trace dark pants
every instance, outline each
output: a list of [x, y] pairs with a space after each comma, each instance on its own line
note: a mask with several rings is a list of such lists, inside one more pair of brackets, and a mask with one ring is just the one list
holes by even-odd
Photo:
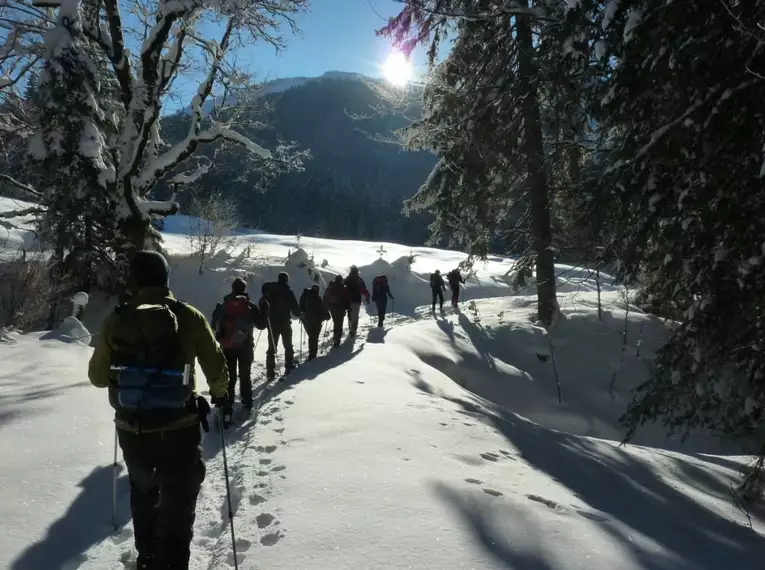
[[276, 361], [276, 353], [278, 349], [278, 344], [281, 337], [285, 355], [285, 371], [293, 369], [294, 351], [292, 340], [292, 334], [291, 321], [281, 322], [271, 321], [271, 332], [268, 339], [268, 348], [266, 358], [267, 377], [272, 377], [275, 375]]
[[319, 339], [322, 329], [323, 321], [316, 319], [307, 319], [304, 323], [306, 334], [308, 338], [308, 359], [310, 360], [317, 357], [318, 352]]
[[128, 471], [131, 489], [131, 508], [134, 527], [135, 546], [141, 559], [152, 559], [156, 561], [156, 567], [171, 570], [187, 570], [188, 566], [197, 498], [205, 475], [205, 468], [202, 457], [200, 426], [195, 425], [189, 428], [139, 434], [118, 429], [119, 442]]
[[459, 292], [460, 294], [459, 284], [454, 285], [450, 283], [450, 287], [452, 292], [451, 304], [454, 306], [457, 306], [459, 299]]
[[228, 393], [228, 405], [225, 412], [232, 413], [234, 403], [237, 379], [239, 380], [240, 394], [241, 401], [244, 406], [250, 408], [252, 407], [252, 394], [251, 369], [254, 358], [252, 345], [247, 347], [223, 349], [224, 354], [226, 358], [229, 376]]
[[377, 299], [376, 301], [378, 317], [378, 327], [383, 327], [384, 320], [387, 310], [387, 305], [388, 297], [382, 297], [381, 299]]
[[345, 316], [347, 311], [345, 307], [341, 307], [330, 307], [330, 312], [333, 323], [333, 345], [338, 346], [342, 338], [344, 321]]
[[443, 291], [440, 287], [439, 289], [432, 289], [432, 310], [435, 311], [436, 301], [438, 298], [440, 309], [443, 310], [443, 306], [444, 300]]

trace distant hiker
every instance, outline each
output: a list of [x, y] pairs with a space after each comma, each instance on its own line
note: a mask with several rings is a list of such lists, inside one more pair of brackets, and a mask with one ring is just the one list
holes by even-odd
[[440, 272], [438, 269], [430, 277], [430, 284], [432, 292], [432, 311], [435, 312], [436, 300], [438, 299], [441, 312], [443, 310], [443, 304], [444, 300], [443, 293], [445, 289], [445, 284]]
[[308, 337], [308, 361], [312, 360], [317, 357], [319, 340], [323, 323], [330, 318], [330, 313], [320, 294], [320, 290], [319, 285], [314, 285], [310, 288], [306, 288], [301, 295], [300, 304], [300, 309], [302, 317], [302, 321]]
[[88, 377], [94, 386], [108, 389], [110, 403], [115, 409], [115, 426], [129, 475], [135, 546], [138, 552], [137, 569], [188, 569], [197, 497], [206, 474], [201, 451], [200, 423], [206, 430], [209, 405], [205, 399], [195, 393], [195, 359], [198, 359], [216, 406], [226, 406], [228, 378], [225, 357], [204, 316], [191, 306], [175, 299], [169, 288], [169, 265], [161, 254], [151, 251], [140, 251], [135, 254], [130, 266], [132, 282], [139, 291], [127, 303], [120, 305], [105, 320], [89, 365]]
[[278, 275], [277, 281], [265, 283], [262, 288], [263, 298], [269, 303], [270, 307], [268, 314], [268, 324], [270, 331], [268, 339], [269, 344], [266, 361], [266, 377], [272, 380], [275, 376], [276, 361], [275, 357], [280, 337], [284, 348], [285, 356], [285, 373], [290, 372], [294, 367], [294, 350], [292, 340], [291, 316], [300, 317], [300, 309], [294, 293], [289, 284], [289, 275], [283, 272]]
[[387, 304], [388, 298], [395, 299], [391, 293], [387, 276], [382, 274], [375, 277], [372, 283], [372, 300], [376, 303], [378, 315], [378, 327], [382, 328], [387, 308]]
[[346, 312], [350, 311], [350, 302], [347, 290], [343, 283], [343, 277], [338, 274], [335, 278], [327, 287], [324, 294], [324, 300], [332, 318], [333, 322], [333, 347], [338, 347], [342, 338], [343, 328], [343, 324]]
[[217, 304], [212, 319], [212, 327], [216, 332], [216, 337], [222, 347], [226, 357], [229, 376], [228, 393], [228, 403], [224, 411], [223, 428], [228, 428], [232, 415], [238, 374], [241, 403], [248, 413], [253, 407], [252, 394], [251, 369], [254, 357], [253, 350], [253, 327], [263, 330], [267, 327], [266, 317], [257, 305], [252, 303], [246, 290], [246, 282], [240, 278], [236, 278], [231, 285], [232, 292], [224, 297], [223, 303]]
[[349, 336], [356, 337], [362, 296], [362, 294], [368, 304], [370, 300], [370, 296], [365, 284], [359, 273], [358, 266], [352, 265], [348, 277], [344, 280], [344, 284], [347, 290], [350, 304], [349, 319]]
[[447, 278], [450, 288], [452, 292], [452, 297], [451, 302], [453, 308], [458, 306], [460, 290], [460, 283], [464, 284], [465, 282], [461, 275], [459, 268], [456, 268], [447, 274]]

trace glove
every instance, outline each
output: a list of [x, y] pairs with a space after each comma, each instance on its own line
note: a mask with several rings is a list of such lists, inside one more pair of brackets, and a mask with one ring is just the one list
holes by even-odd
[[225, 391], [224, 394], [220, 396], [215, 396], [211, 395], [211, 401], [214, 406], [219, 408], [224, 407], [228, 404], [228, 395]]
[[270, 310], [270, 303], [265, 298], [261, 298], [259, 302], [259, 307], [261, 311], [261, 312], [266, 313]]
[[303, 312], [301, 312], [299, 316], [299, 319], [302, 321], [304, 321], [305, 317], [305, 313]]

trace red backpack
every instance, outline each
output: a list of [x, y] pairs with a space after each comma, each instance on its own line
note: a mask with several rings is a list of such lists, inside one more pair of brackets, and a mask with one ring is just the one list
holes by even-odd
[[236, 296], [225, 301], [223, 305], [222, 332], [220, 343], [223, 348], [238, 348], [243, 347], [251, 335], [254, 325], [250, 308], [249, 299], [244, 296]]

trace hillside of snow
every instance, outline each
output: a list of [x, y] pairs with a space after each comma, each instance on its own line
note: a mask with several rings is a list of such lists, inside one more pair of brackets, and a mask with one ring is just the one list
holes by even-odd
[[[731, 502], [730, 489], [745, 458], [734, 445], [697, 433], [686, 444], [665, 438], [663, 429], [652, 425], [638, 433], [634, 444], [618, 447], [622, 434], [618, 422], [633, 388], [648, 377], [651, 359], [669, 333], [665, 323], [632, 307], [626, 317], [622, 291], [602, 282], [603, 319], [598, 319], [596, 284], [587, 270], [558, 266], [561, 317], [550, 332], [534, 325], [534, 290], [513, 291], [506, 276], [514, 261], [498, 257], [477, 265], [467, 281], [459, 309], [431, 315], [428, 275], [438, 267], [444, 274], [466, 257], [459, 252], [365, 242], [299, 238], [240, 230], [199, 272], [199, 257], [189, 253], [189, 219], [178, 215], [167, 220], [163, 235], [172, 266], [171, 285], [176, 294], [209, 315], [235, 276], [245, 276], [257, 298], [261, 284], [287, 269], [297, 294], [317, 277], [324, 282], [356, 263], [369, 286], [375, 273], [387, 273], [396, 302], [383, 330], [373, 326], [374, 304], [363, 308], [358, 337], [329, 352], [329, 335], [323, 335], [319, 358], [272, 386], [262, 385], [266, 339], [258, 340], [254, 369], [257, 414], [239, 420], [225, 435], [232, 486], [239, 568], [282, 570], [320, 569], [633, 570], [760, 569], [765, 551], [762, 513], [753, 513], [752, 528]], [[91, 348], [70, 329], [22, 335], [11, 331], [0, 334], [0, 481], [0, 567], [15, 570], [123, 570], [133, 558], [126, 476], [121, 467], [117, 486], [118, 530], [111, 527], [113, 426], [106, 393], [89, 385], [85, 371]], [[227, 516], [220, 432], [213, 430], [203, 438], [208, 472], [198, 504], [191, 567], [196, 570], [234, 568]], [[110, 306], [108, 299], [94, 299], [83, 321], [94, 335]], [[9, 231], [7, 244], [34, 243], [24, 223]], [[293, 324], [296, 353], [301, 354], [299, 323]]]

